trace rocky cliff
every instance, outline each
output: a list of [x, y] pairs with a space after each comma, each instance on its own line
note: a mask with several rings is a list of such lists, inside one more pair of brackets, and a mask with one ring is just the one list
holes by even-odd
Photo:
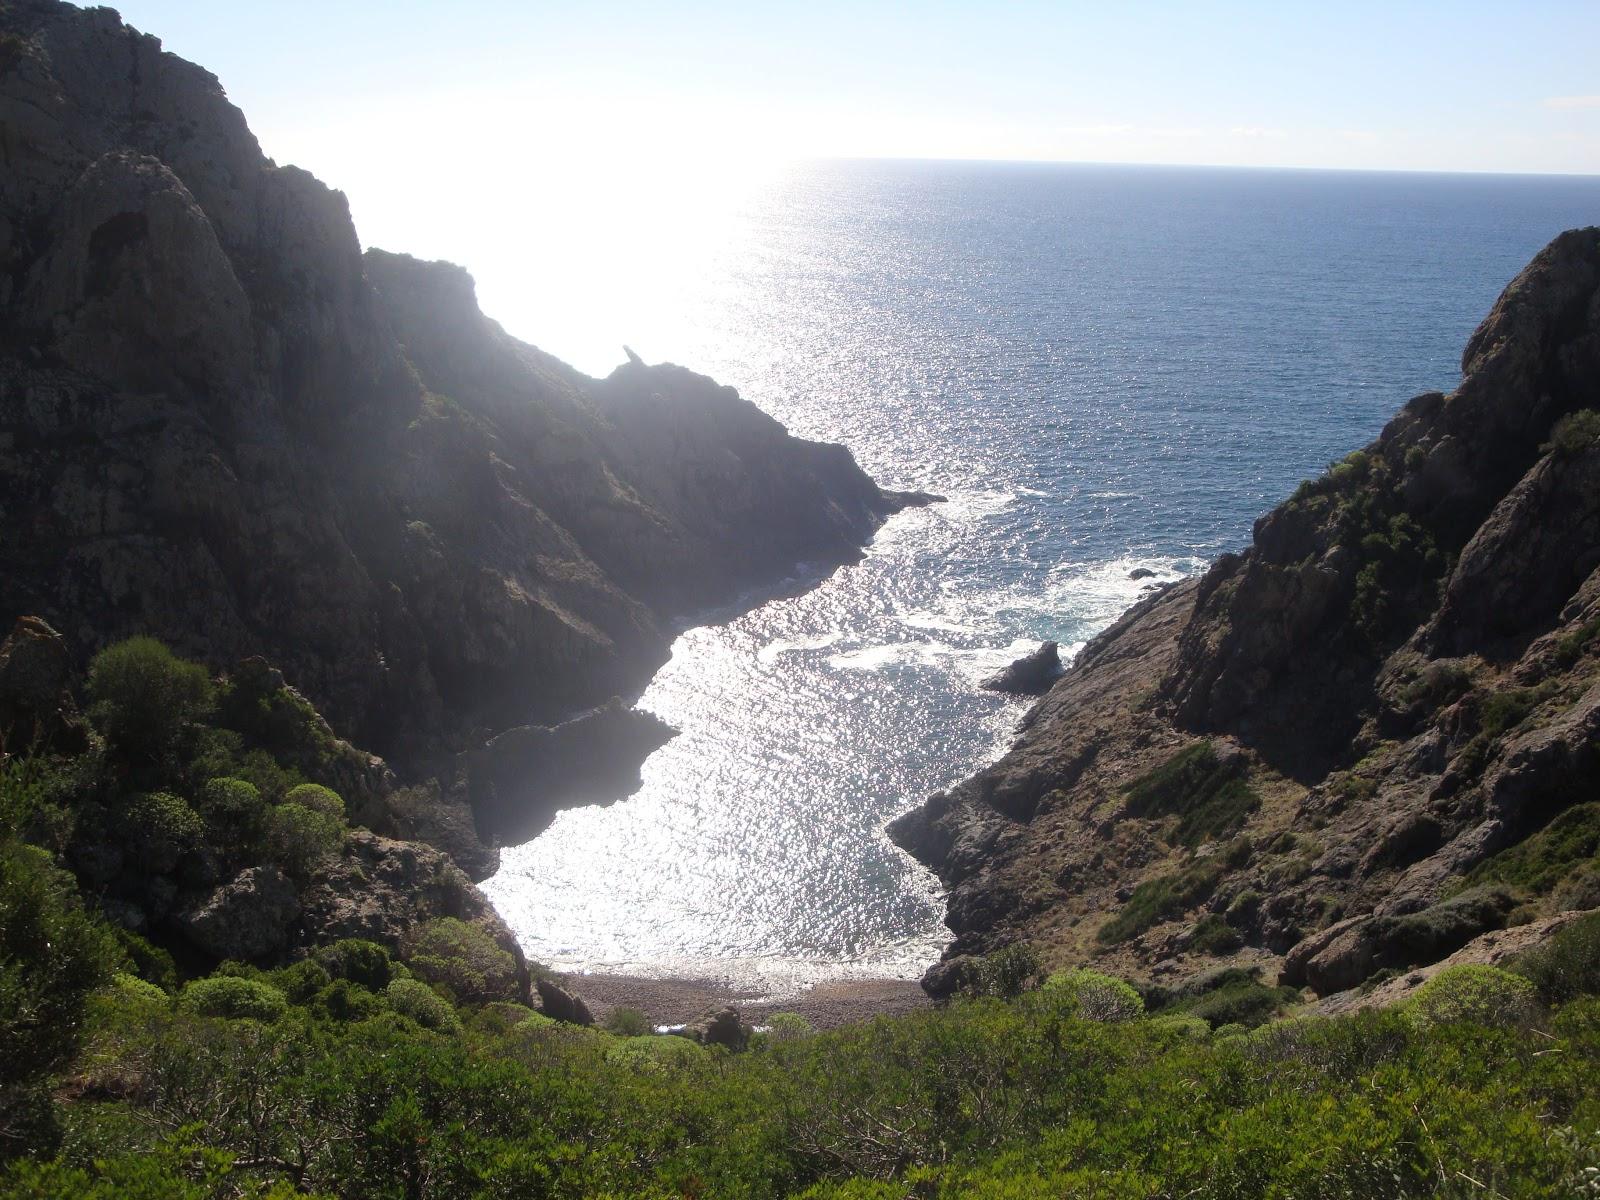
[[1132, 977], [1173, 981], [1225, 963], [1256, 965], [1329, 997], [1506, 941], [1502, 928], [1549, 929], [1559, 914], [1600, 904], [1600, 388], [1600, 229], [1562, 234], [1510, 285], [1467, 345], [1459, 388], [1410, 400], [1371, 446], [1352, 454], [1257, 522], [1249, 549], [1222, 557], [1205, 575], [1150, 596], [1090, 644], [1027, 718], [1014, 748], [995, 765], [893, 824], [893, 837], [938, 872], [950, 890], [947, 919], [956, 939], [925, 982], [936, 994], [958, 986], [974, 957], [1020, 939], [1032, 942], [1051, 964], [1095, 960]]
[[454, 756], [511, 727], [548, 723], [644, 686], [687, 615], [772, 584], [799, 563], [844, 562], [906, 498], [880, 492], [841, 447], [801, 442], [731, 390], [681, 368], [631, 363], [595, 381], [509, 336], [478, 310], [470, 277], [458, 268], [360, 248], [344, 197], [303, 171], [269, 161], [215, 78], [123, 24], [114, 12], [38, 0], [0, 3], [0, 515], [0, 626], [34, 613], [62, 632], [78, 664], [103, 643], [146, 632], [216, 666], [264, 655], [356, 742], [455, 786]]

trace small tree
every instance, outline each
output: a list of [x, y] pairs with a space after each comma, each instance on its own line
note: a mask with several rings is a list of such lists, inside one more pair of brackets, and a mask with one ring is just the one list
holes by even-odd
[[109, 646], [92, 659], [87, 683], [90, 719], [115, 750], [130, 757], [164, 760], [174, 750], [184, 730], [211, 710], [215, 694], [208, 674], [203, 666], [180, 659], [158, 640], [140, 636]]
[[1518, 1025], [1529, 1021], [1536, 1010], [1536, 989], [1529, 980], [1501, 969], [1485, 965], [1469, 964], [1446, 968], [1426, 983], [1411, 997], [1406, 1009], [1410, 1022], [1421, 1031], [1441, 1025], [1460, 1022], [1487, 1025]]
[[308, 874], [321, 860], [339, 849], [343, 842], [344, 828], [342, 822], [327, 814], [295, 803], [284, 803], [273, 808], [268, 815], [265, 839], [269, 854], [287, 872], [298, 875]]
[[417, 976], [429, 982], [444, 985], [460, 1002], [479, 1003], [509, 998], [516, 990], [516, 963], [512, 955], [500, 947], [485, 930], [458, 919], [446, 917], [431, 921], [420, 927], [411, 938], [407, 962]]
[[1087, 969], [1077, 969], [1053, 973], [1042, 987], [1050, 998], [1070, 1002], [1081, 1019], [1107, 1022], [1128, 1021], [1143, 1014], [1144, 1001], [1133, 987], [1120, 979]]

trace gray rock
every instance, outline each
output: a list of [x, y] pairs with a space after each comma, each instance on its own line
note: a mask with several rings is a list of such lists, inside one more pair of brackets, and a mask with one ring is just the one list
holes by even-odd
[[1056, 641], [1045, 641], [1036, 650], [1019, 658], [1003, 670], [983, 680], [980, 686], [986, 690], [1025, 695], [1036, 695], [1046, 691], [1063, 670]]
[[541, 978], [535, 981], [535, 989], [540, 1010], [545, 1016], [557, 1021], [584, 1026], [591, 1026], [594, 1022], [592, 1015], [580, 996], [561, 987], [548, 979]]
[[194, 946], [215, 960], [234, 959], [246, 962], [271, 958], [289, 946], [291, 926], [302, 911], [293, 885], [276, 867], [251, 867], [172, 918], [175, 925]]

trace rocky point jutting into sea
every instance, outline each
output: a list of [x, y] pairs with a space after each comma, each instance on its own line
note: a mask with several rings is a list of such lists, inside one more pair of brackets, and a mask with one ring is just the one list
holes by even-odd
[[[1093, 962], [1123, 976], [1176, 983], [1226, 963], [1252, 966], [1321, 995], [1325, 1008], [1395, 1000], [1445, 961], [1496, 962], [1543, 939], [1600, 901], [1591, 830], [1600, 764], [1600, 263], [1600, 228], [1562, 234], [1513, 281], [1466, 346], [1457, 390], [1411, 399], [1369, 447], [1354, 452], [1255, 523], [1252, 546], [1141, 602], [1090, 643], [1027, 718], [1017, 742], [997, 764], [893, 823], [890, 835], [937, 871], [950, 890], [947, 921], [956, 938], [924, 983], [937, 996], [962, 986], [981, 955], [1027, 940], [1053, 965]], [[1530, 893], [1521, 862], [1555, 862]]]
[[476, 879], [493, 871], [495, 842], [532, 837], [562, 803], [614, 798], [667, 731], [623, 702], [645, 684], [692, 613], [749, 599], [804, 564], [848, 562], [885, 517], [914, 498], [879, 491], [843, 447], [800, 441], [733, 391], [682, 368], [631, 362], [596, 380], [509, 336], [478, 310], [471, 278], [460, 268], [360, 247], [344, 197], [302, 170], [270, 162], [215, 78], [103, 10], [24, 0], [0, 8], [0, 425], [8, 535], [0, 552], [0, 614], [39, 616], [59, 631], [74, 665], [115, 639], [146, 632], [218, 668], [263, 657], [355, 742], [385, 756], [407, 781], [434, 780], [435, 799], [395, 813], [380, 794], [360, 814], [373, 829], [438, 842]]

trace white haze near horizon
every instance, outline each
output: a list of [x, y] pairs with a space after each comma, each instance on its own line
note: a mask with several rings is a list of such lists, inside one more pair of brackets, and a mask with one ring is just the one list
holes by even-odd
[[1517, 8], [1466, 0], [1445, 12], [1421, 0], [1308, 7], [1242, 0], [1207, 5], [934, 2], [913, 14], [890, 4], [820, 0], [798, 6], [687, 0], [672, 6], [615, 0], [580, 6], [488, 0], [455, 3], [283, 0], [270, 6], [201, 4], [193, 0], [127, 0], [123, 17], [217, 74], [273, 158], [305, 167], [348, 195], [363, 244], [461, 263], [475, 275], [483, 308], [512, 332], [596, 374], [619, 362], [624, 341], [650, 359], [685, 359], [708, 335], [685, 326], [689, 289], [708, 287], [738, 249], [750, 203], [799, 161], [819, 157], [910, 157], [1371, 169], [1600, 173], [1600, 7], [1589, 0], [1543, 0]]

